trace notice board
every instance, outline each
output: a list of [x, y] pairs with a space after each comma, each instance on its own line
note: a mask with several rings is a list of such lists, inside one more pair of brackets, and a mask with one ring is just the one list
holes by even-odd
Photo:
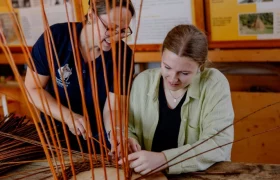
[[280, 0], [206, 0], [206, 4], [207, 30], [209, 38], [210, 44], [209, 48], [263, 48], [280, 47]]

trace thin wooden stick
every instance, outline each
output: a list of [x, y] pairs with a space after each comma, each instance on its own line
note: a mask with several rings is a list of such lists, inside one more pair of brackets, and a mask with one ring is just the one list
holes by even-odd
[[[5, 40], [3, 44], [3, 42], [0, 43], [0, 45], [5, 55], [9, 62], [17, 80], [19, 82], [19, 86], [22, 92], [26, 92], [21, 78], [17, 70], [16, 65], [10, 50], [6, 43], [6, 40], [2, 32], [0, 32], [1, 36], [3, 36]], [[48, 152], [46, 147], [46, 143], [43, 136], [42, 135], [40, 131], [39, 136], [43, 144], [43, 146], [45, 153], [47, 157], [47, 161], [48, 160], [50, 164], [51, 162], [51, 158]], [[28, 107], [30, 111], [32, 116], [36, 119], [36, 117], [34, 113], [29, 104], [27, 104]], [[55, 170], [54, 170], [53, 166], [50, 166], [51, 171], [55, 179], [57, 179], [56, 176]], [[23, 94], [24, 98], [26, 102], [28, 102], [28, 98], [26, 94], [24, 93]], [[38, 124], [36, 123], [35, 124], [39, 131], [39, 129]]]
[[[15, 14], [14, 8], [13, 10], [10, 0], [7, 2], [6, 3], [8, 8], [11, 13], [10, 12], [10, 16], [13, 22], [13, 25], [16, 31], [15, 31], [17, 36], [21, 43], [20, 44], [22, 50], [24, 54], [24, 56], [29, 67], [30, 66], [31, 66], [28, 58], [28, 56], [31, 60], [32, 58], [29, 51], [27, 46], [26, 43], [23, 33], [20, 27], [19, 23]], [[35, 79], [33, 72], [32, 74], [33, 78], [35, 81], [37, 87], [41, 87], [39, 86], [38, 85], [39, 80], [38, 78], [38, 74]], [[37, 74], [37, 71], [34, 65], [34, 63], [35, 62], [31, 61], [33, 69], [35, 69], [35, 70]], [[41, 100], [43, 103], [41, 93], [39, 93], [40, 95]], [[49, 144], [48, 138], [45, 134], [46, 139], [48, 142]], [[42, 128], [45, 133], [45, 130], [43, 126]], [[51, 133], [51, 137], [53, 137], [52, 134], [52, 130]], [[28, 94], [30, 98], [30, 94], [28, 92]], [[56, 142], [52, 139], [54, 143]], [[37, 115], [38, 116], [37, 112], [35, 111]], [[62, 156], [62, 160], [63, 162], [63, 158]], [[31, 99], [33, 102], [32, 98]], [[44, 106], [43, 107], [44, 109]], [[45, 109], [44, 110], [45, 112]], [[40, 121], [40, 118], [39, 119]], [[56, 128], [55, 129], [56, 131]], [[53, 153], [52, 154], [53, 156]]]

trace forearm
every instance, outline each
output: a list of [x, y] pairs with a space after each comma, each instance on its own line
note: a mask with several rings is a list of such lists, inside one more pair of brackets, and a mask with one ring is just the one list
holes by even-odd
[[[46, 91], [42, 89], [28, 89], [28, 93], [29, 101], [37, 107], [40, 111], [45, 113], [50, 116], [59, 121], [62, 121], [62, 117], [64, 117], [64, 121], [70, 114], [70, 110], [66, 107], [58, 104], [57, 100], [53, 97]], [[61, 113], [60, 111], [61, 108]]]
[[125, 125], [125, 120], [126, 116], [125, 112], [126, 104], [126, 100], [127, 96], [118, 96], [113, 93], [110, 93], [106, 100], [106, 101], [103, 112], [103, 120], [105, 128], [107, 132], [112, 131], [113, 131], [113, 128], [118, 132], [124, 131]]
[[115, 135], [120, 135], [120, 132], [123, 132], [125, 129], [124, 115], [124, 111], [112, 110], [110, 111], [112, 112], [108, 111], [104, 111], [103, 119], [104, 121], [104, 125], [107, 133], [111, 132], [110, 133], [112, 134], [114, 132], [117, 134]]

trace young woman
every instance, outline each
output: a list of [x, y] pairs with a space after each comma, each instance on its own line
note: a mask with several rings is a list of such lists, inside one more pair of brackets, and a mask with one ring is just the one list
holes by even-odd
[[[108, 132], [110, 129], [110, 119], [103, 68], [102, 63], [101, 48], [104, 54], [109, 88], [110, 92], [110, 100], [114, 100], [113, 75], [113, 57], [111, 48], [112, 46], [111, 42], [112, 38], [117, 41], [119, 37], [124, 38], [132, 34], [129, 24], [135, 13], [134, 7], [130, 1], [126, 0], [109, 0], [109, 7], [110, 11], [106, 13], [106, 0], [99, 0], [95, 1], [97, 11], [95, 16], [94, 7], [90, 8], [87, 14], [87, 21], [84, 27], [81, 22], [73, 24], [76, 25], [79, 48], [79, 52], [81, 56], [81, 62], [83, 83], [83, 87], [85, 96], [87, 112], [90, 121], [92, 136], [98, 139], [98, 133], [92, 93], [92, 87], [89, 70], [88, 66], [95, 62], [98, 95], [99, 101], [99, 106], [104, 115], [103, 120]], [[82, 108], [82, 100], [80, 87], [79, 85], [77, 71], [75, 67], [74, 55], [67, 23], [61, 23], [50, 27], [54, 39], [55, 45], [58, 55], [58, 59], [61, 67], [59, 68], [53, 52], [54, 59], [55, 83], [58, 89], [60, 101], [62, 105], [62, 115], [60, 112], [55, 93], [55, 89], [52, 81], [49, 67], [53, 67], [48, 62], [46, 53], [45, 40], [43, 34], [37, 41], [32, 50], [32, 55], [37, 73], [30, 66], [27, 70], [25, 81], [26, 87], [36, 107], [43, 112], [43, 103], [41, 102], [39, 90], [31, 74], [39, 75], [40, 84], [44, 89], [42, 92], [46, 97], [51, 110], [46, 113], [56, 119], [57, 127], [60, 133], [63, 134], [62, 125], [62, 116], [69, 129], [68, 132], [72, 149], [76, 150], [80, 150], [75, 134], [74, 125], [76, 126], [77, 135], [81, 135], [85, 136], [86, 131], [85, 114]], [[126, 57], [126, 78], [122, 78], [128, 86], [129, 75], [131, 67], [132, 57], [132, 51], [122, 40], [120, 44], [117, 42], [116, 52], [117, 62], [119, 58], [119, 49], [121, 49], [121, 67], [117, 67], [122, 76], [123, 70], [124, 57]], [[86, 142], [83, 137], [79, 136], [85, 153], [87, 151]], [[71, 111], [67, 102], [67, 96], [64, 90], [64, 82], [66, 87], [71, 107]], [[42, 114], [41, 117], [44, 123], [46, 117]], [[74, 118], [74, 124], [71, 117], [72, 110]], [[91, 57], [89, 59], [87, 54], [90, 53]], [[98, 142], [95, 147], [98, 151]], [[111, 101], [112, 109], [114, 104]], [[99, 37], [98, 28], [99, 27], [100, 35]], [[126, 8], [128, 2], [128, 10]], [[86, 31], [88, 39], [86, 39]], [[93, 58], [93, 51], [95, 55]], [[124, 53], [126, 48], [126, 54]]]
[[[172, 29], [168, 34], [163, 42], [161, 68], [148, 70], [138, 75], [134, 81], [131, 93], [130, 102], [129, 147], [134, 152], [127, 157], [130, 162], [130, 167], [141, 174], [145, 174], [170, 160], [179, 154], [191, 148], [217, 133], [227, 126], [233, 123], [234, 115], [231, 99], [229, 84], [227, 80], [223, 74], [217, 70], [212, 68], [204, 68], [207, 60], [208, 45], [206, 36], [202, 32], [192, 25], [179, 25]], [[230, 127], [209, 140], [172, 161], [168, 163], [168, 173], [172, 174], [176, 174], [200, 170], [204, 170], [216, 162], [230, 160], [231, 150], [231, 145], [225, 146], [182, 162], [174, 166], [170, 166], [175, 163], [213, 148], [233, 141], [233, 127]]]

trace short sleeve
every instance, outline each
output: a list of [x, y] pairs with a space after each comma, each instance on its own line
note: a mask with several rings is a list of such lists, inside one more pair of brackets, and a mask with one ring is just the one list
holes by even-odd
[[[32, 60], [36, 69], [38, 74], [42, 75], [46, 75], [46, 76], [50, 74], [47, 57], [46, 52], [44, 36], [44, 34], [42, 34], [34, 45], [32, 49], [31, 56], [32, 54]], [[32, 65], [31, 63], [32, 67], [30, 67], [34, 72], [35, 70]]]

